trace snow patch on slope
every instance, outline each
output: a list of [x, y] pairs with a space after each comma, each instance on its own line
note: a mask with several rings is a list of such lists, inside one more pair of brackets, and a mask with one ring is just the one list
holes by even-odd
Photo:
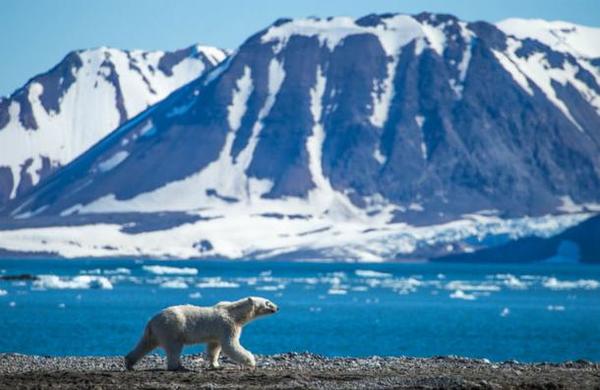
[[261, 38], [261, 43], [276, 42], [275, 52], [280, 52], [291, 36], [296, 35], [317, 37], [321, 45], [327, 46], [329, 50], [333, 51], [337, 45], [350, 35], [367, 34], [372, 34], [378, 37], [384, 50], [388, 56], [393, 56], [399, 48], [414, 39], [426, 35], [423, 26], [415, 19], [407, 15], [394, 15], [394, 16], [382, 18], [381, 23], [375, 26], [363, 26], [356, 24], [354, 19], [347, 17], [336, 17], [325, 19], [318, 19], [312, 18], [296, 20], [276, 26], [272, 26]]
[[98, 164], [98, 169], [102, 172], [107, 172], [113, 169], [122, 163], [130, 154], [126, 151], [121, 150], [117, 152], [109, 158], [103, 161]]
[[549, 21], [538, 19], [528, 19], [510, 18], [497, 23], [496, 26], [506, 34], [521, 39], [529, 38], [537, 40], [557, 51], [569, 53], [576, 57], [587, 58], [596, 58], [600, 57], [600, 28], [589, 27], [561, 21]]
[[240, 127], [242, 119], [247, 109], [247, 102], [253, 90], [250, 67], [245, 66], [242, 78], [238, 80], [236, 85], [237, 89], [233, 97], [231, 105], [228, 108], [229, 115], [228, 120], [231, 131], [234, 132]]
[[[515, 52], [522, 46], [522, 42], [512, 38], [507, 38], [507, 49], [505, 54], [518, 70], [524, 73], [528, 79], [534, 82], [554, 105], [581, 131], [584, 130], [573, 117], [565, 103], [559, 99], [552, 85], [552, 80], [563, 85], [570, 83], [576, 86], [583, 86], [587, 89], [585, 85], [575, 78], [578, 68], [567, 61], [565, 61], [562, 68], [556, 68], [551, 66], [548, 61], [544, 52], [537, 52], [527, 57], [520, 57]], [[507, 69], [517, 81], [521, 76], [514, 76], [515, 68], [509, 66]], [[600, 111], [600, 100], [595, 107]], [[506, 61], [501, 61], [503, 66], [507, 65]]]
[[421, 115], [417, 115], [416, 117], [415, 115], [415, 121], [417, 124], [421, 132], [421, 142], [420, 147], [422, 156], [424, 160], [427, 160], [428, 156], [428, 152], [427, 147], [425, 140], [425, 136], [423, 132], [423, 125], [425, 121], [425, 117]]
[[458, 80], [450, 79], [450, 83], [457, 96], [461, 98], [465, 80], [469, 66], [472, 54], [472, 46], [471, 42], [475, 35], [472, 31], [468, 28], [466, 23], [462, 21], [458, 23], [460, 28], [461, 34], [465, 42], [465, 48], [462, 54], [461, 61], [457, 64], [457, 68], [459, 75]]

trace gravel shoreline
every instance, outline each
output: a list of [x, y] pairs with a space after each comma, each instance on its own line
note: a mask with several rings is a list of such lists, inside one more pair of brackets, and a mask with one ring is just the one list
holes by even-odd
[[164, 359], [157, 355], [151, 355], [142, 360], [133, 372], [124, 371], [121, 357], [49, 357], [14, 354], [0, 354], [0, 388], [80, 388], [113, 389], [117, 388], [138, 389], [234, 388], [253, 389], [273, 388], [278, 389], [303, 388], [335, 389], [408, 388], [438, 389], [443, 388], [495, 389], [506, 388], [549, 389], [600, 389], [600, 364], [583, 361], [554, 364], [544, 363], [526, 364], [515, 362], [491, 363], [486, 360], [468, 359], [456, 357], [419, 358], [397, 357], [343, 358], [329, 358], [307, 353], [289, 353], [269, 356], [257, 356], [257, 366], [256, 370], [240, 369], [224, 358], [220, 370], [207, 370], [204, 355], [188, 355], [183, 358], [183, 364], [190, 371], [176, 372], [165, 371]]

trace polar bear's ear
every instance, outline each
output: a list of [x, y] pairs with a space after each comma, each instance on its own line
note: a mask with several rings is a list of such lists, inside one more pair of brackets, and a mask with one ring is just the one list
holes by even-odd
[[253, 305], [254, 301], [252, 297], [248, 297], [247, 300], [248, 303], [252, 303]]

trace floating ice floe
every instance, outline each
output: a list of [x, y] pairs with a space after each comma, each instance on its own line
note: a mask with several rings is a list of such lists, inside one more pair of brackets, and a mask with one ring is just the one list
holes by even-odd
[[347, 291], [343, 289], [337, 288], [333, 287], [335, 288], [330, 288], [327, 293], [330, 295], [343, 295], [347, 294]]
[[502, 280], [503, 285], [511, 289], [515, 289], [522, 290], [527, 289], [528, 285], [524, 282], [514, 275], [510, 274], [498, 274], [497, 273], [496, 278]]
[[180, 289], [187, 289], [188, 287], [187, 283], [185, 281], [181, 280], [169, 280], [164, 282], [159, 285], [161, 288]]
[[4, 296], [8, 294], [8, 292], [6, 290], [0, 289], [0, 296]]
[[98, 275], [102, 274], [109, 275], [120, 275], [118, 274], [126, 275], [131, 274], [131, 270], [122, 267], [120, 268], [106, 270], [102, 270], [99, 268], [87, 270], [80, 270], [79, 272], [80, 274], [91, 275]]
[[198, 299], [202, 297], [202, 294], [199, 292], [195, 292], [188, 295], [188, 297], [192, 299]]
[[600, 282], [592, 279], [581, 279], [573, 281], [561, 281], [554, 277], [550, 277], [543, 280], [542, 285], [546, 288], [553, 290], [585, 289], [588, 290], [596, 289], [600, 287]]
[[16, 302], [12, 301], [10, 302], [9, 303], [9, 307], [14, 307], [16, 306]]
[[93, 275], [100, 275], [101, 273], [101, 269], [97, 268], [96, 269], [86, 270], [80, 270], [79, 272], [80, 274]]
[[506, 307], [504, 308], [503, 309], [500, 314], [501, 317], [505, 317], [509, 315], [510, 313], [510, 309]]
[[457, 290], [455, 291], [448, 296], [453, 299], [471, 300], [475, 300], [476, 298], [477, 297], [473, 294], [468, 294], [461, 290]]
[[38, 280], [34, 281], [33, 286], [36, 289], [111, 289], [114, 287], [108, 278], [102, 276], [88, 275], [79, 275], [71, 278], [67, 277], [60, 277], [56, 275], [40, 275]]
[[474, 284], [464, 281], [458, 280], [448, 282], [445, 287], [447, 290], [474, 291], [479, 291], [496, 292], [502, 290], [499, 286], [489, 283]]
[[127, 268], [121, 267], [119, 268], [109, 270], [105, 270], [102, 272], [106, 275], [127, 275], [131, 274], [131, 270]]
[[158, 275], [197, 275], [198, 271], [196, 268], [182, 267], [163, 266], [159, 265], [154, 265], [152, 266], [145, 266], [141, 267], [146, 271]]
[[559, 305], [548, 305], [547, 308], [548, 311], [563, 311], [565, 310], [565, 306]]
[[236, 288], [240, 287], [239, 283], [224, 281], [219, 278], [204, 278], [203, 281], [197, 284], [196, 285], [197, 288]]
[[371, 278], [387, 278], [392, 277], [392, 274], [370, 270], [356, 270], [354, 274], [360, 277]]
[[406, 278], [387, 280], [381, 285], [384, 287], [390, 288], [396, 292], [403, 294], [411, 293], [416, 291], [418, 287], [423, 286], [424, 282], [413, 277], [408, 277], [410, 278]]
[[280, 284], [276, 285], [270, 285], [260, 286], [256, 287], [256, 290], [261, 291], [276, 291], [285, 289], [285, 285], [283, 284]]

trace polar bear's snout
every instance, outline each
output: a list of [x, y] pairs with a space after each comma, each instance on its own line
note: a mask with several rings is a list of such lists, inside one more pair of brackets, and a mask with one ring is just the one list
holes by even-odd
[[267, 310], [271, 312], [272, 313], [277, 313], [275, 312], [279, 311], [279, 307], [271, 302], [269, 301], [268, 300], [266, 304], [267, 306]]
[[254, 302], [259, 304], [258, 305], [257, 311], [259, 315], [264, 315], [273, 314], [279, 311], [279, 307], [277, 305], [270, 301], [266, 299], [262, 298], [253, 297]]

